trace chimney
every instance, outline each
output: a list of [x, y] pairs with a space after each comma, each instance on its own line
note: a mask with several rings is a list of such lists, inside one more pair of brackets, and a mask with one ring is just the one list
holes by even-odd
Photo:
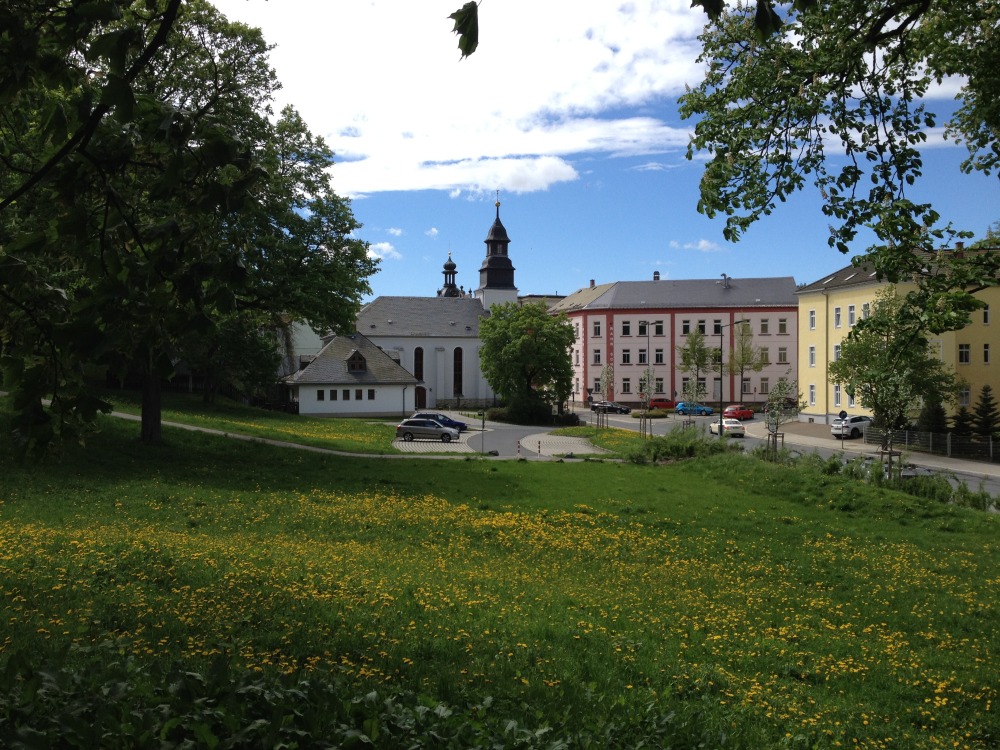
[[655, 281], [659, 281], [660, 279], [660, 272], [658, 271], [654, 271], [653, 276], [653, 280]]
[[955, 249], [954, 256], [959, 259], [964, 257], [964, 241], [957, 241], [955, 244]]
[[726, 276], [728, 275], [724, 273], [722, 274], [721, 274], [723, 281], [723, 287], [726, 289], [730, 288], [730, 277]]
[[596, 280], [592, 279], [590, 281], [590, 288], [594, 288], [595, 286], [595, 281]]

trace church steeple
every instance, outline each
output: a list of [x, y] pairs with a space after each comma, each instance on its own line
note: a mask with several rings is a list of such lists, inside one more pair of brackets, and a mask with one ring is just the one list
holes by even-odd
[[451, 258], [451, 254], [449, 251], [448, 259], [445, 263], [442, 272], [445, 278], [443, 289], [438, 290], [437, 297], [461, 297], [462, 293], [455, 284], [457, 266]]
[[508, 254], [508, 249], [510, 242], [507, 232], [501, 221], [499, 211], [500, 205], [499, 194], [496, 203], [496, 218], [485, 240], [487, 254], [480, 268], [480, 287], [476, 291], [476, 296], [488, 308], [497, 302], [517, 301], [517, 290], [514, 284], [514, 268]]

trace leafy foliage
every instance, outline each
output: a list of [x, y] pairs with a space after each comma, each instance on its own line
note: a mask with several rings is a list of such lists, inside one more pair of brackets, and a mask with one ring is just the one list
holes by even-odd
[[683, 395], [686, 400], [702, 401], [706, 396], [702, 374], [710, 370], [718, 360], [719, 350], [708, 346], [706, 342], [706, 336], [698, 328], [694, 328], [687, 336], [684, 345], [678, 348], [680, 363], [679, 370], [690, 375]]

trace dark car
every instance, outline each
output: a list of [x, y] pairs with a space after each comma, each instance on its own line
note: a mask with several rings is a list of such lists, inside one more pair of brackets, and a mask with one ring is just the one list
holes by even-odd
[[453, 428], [461, 432], [465, 431], [468, 427], [466, 423], [453, 419], [442, 413], [428, 412], [417, 412], [412, 415], [410, 419], [431, 419], [439, 423], [444, 426]]
[[631, 408], [612, 401], [599, 401], [594, 403], [590, 406], [592, 411], [598, 411], [602, 410], [606, 412], [624, 414], [628, 414], [631, 412]]

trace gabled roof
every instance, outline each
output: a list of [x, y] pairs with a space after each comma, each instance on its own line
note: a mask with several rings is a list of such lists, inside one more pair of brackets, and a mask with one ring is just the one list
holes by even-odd
[[581, 289], [552, 306], [553, 312], [569, 312], [587, 310], [695, 308], [712, 308], [735, 307], [748, 310], [755, 307], [796, 306], [794, 277], [742, 278], [725, 277], [724, 279], [660, 280], [617, 282]]
[[796, 294], [805, 294], [846, 288], [868, 284], [879, 284], [884, 283], [877, 278], [874, 266], [866, 263], [857, 266], [849, 265], [804, 286], [798, 290]]
[[443, 297], [417, 297], [386, 296], [377, 298], [360, 310], [357, 320], [357, 330], [368, 336], [445, 337], [479, 338], [479, 321], [488, 314], [479, 299], [468, 297], [453, 298]]
[[[307, 367], [285, 378], [286, 383], [297, 385], [312, 384], [322, 385], [403, 384], [415, 384], [419, 381], [397, 362], [363, 335], [357, 333], [347, 336], [335, 336], [330, 339]], [[364, 357], [366, 364], [365, 371], [349, 371], [348, 361], [355, 352]]]

